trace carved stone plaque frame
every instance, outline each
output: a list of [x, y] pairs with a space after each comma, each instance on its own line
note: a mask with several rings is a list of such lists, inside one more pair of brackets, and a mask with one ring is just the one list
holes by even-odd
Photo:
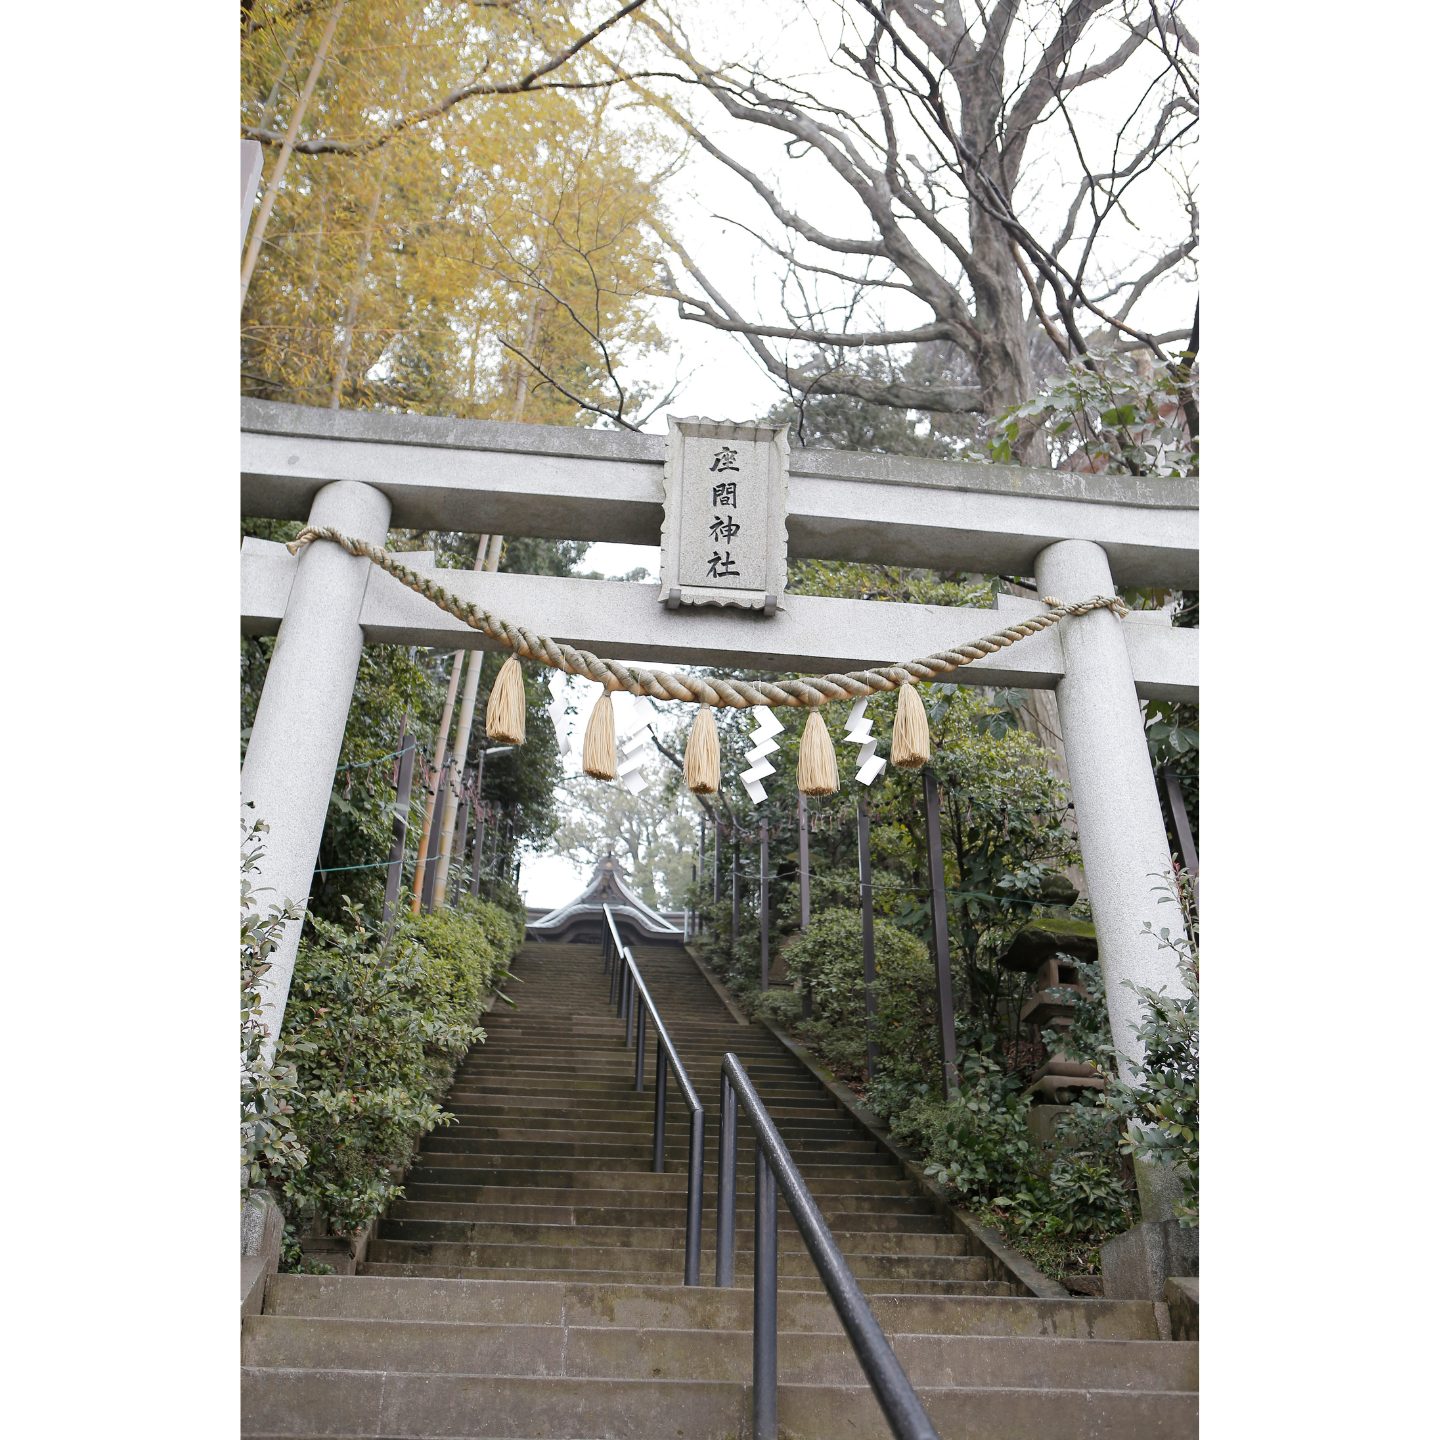
[[685, 605], [708, 605], [755, 609], [769, 616], [783, 606], [788, 548], [788, 424], [746, 424], [670, 416], [664, 477], [664, 518], [661, 537], [660, 598], [669, 610]]

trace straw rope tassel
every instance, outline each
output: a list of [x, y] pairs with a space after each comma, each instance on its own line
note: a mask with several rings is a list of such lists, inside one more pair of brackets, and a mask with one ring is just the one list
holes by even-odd
[[703, 795], [715, 794], [719, 790], [720, 779], [718, 733], [712, 707], [707, 704], [701, 706], [692, 725], [684, 756], [684, 773], [687, 786], [693, 793]]
[[802, 736], [797, 765], [797, 782], [799, 790], [808, 796], [818, 796], [836, 793], [839, 788], [838, 770], [834, 748], [828, 729], [818, 708], [812, 708]]
[[917, 769], [923, 767], [930, 759], [930, 735], [925, 709], [914, 684], [906, 683], [899, 688], [896, 713], [893, 727], [890, 760], [898, 769]]
[[597, 701], [591, 713], [584, 738], [583, 755], [583, 769], [588, 776], [604, 781], [613, 781], [618, 773], [613, 704], [610, 692], [606, 689]]
[[523, 745], [525, 738], [526, 704], [523, 673], [518, 659], [512, 654], [502, 666], [488, 698], [485, 723], [487, 739], [507, 744]]

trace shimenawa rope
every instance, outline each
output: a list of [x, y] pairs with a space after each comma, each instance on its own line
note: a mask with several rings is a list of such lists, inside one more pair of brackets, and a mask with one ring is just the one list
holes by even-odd
[[533, 632], [456, 597], [433, 579], [406, 567], [390, 552], [327, 527], [308, 527], [287, 547], [293, 555], [318, 538], [332, 542], [358, 558], [362, 556], [441, 609], [519, 656], [601, 684], [607, 691], [620, 690], [657, 699], [699, 702], [718, 707], [810, 707], [892, 691], [914, 682], [933, 679], [981, 659], [1058, 623], [1061, 619], [1105, 608], [1120, 617], [1129, 612], [1120, 597], [1099, 595], [1067, 605], [1049, 596], [1041, 600], [1051, 609], [982, 638], [914, 660], [880, 668], [802, 679], [751, 681], [650, 670], [599, 657]]

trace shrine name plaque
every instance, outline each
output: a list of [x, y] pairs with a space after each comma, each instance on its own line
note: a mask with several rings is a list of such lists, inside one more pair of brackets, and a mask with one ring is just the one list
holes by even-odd
[[788, 424], [741, 424], [697, 418], [670, 418], [664, 478], [664, 520], [661, 539], [660, 598], [670, 610], [687, 604], [759, 609], [769, 616], [782, 606], [786, 580], [788, 491]]

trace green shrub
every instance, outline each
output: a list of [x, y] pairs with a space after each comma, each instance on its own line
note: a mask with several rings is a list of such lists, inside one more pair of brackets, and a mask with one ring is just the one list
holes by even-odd
[[1181, 1193], [1174, 1204], [1174, 1214], [1183, 1226], [1198, 1226], [1199, 1116], [1198, 1085], [1198, 962], [1186, 958], [1181, 971], [1188, 994], [1178, 998], [1133, 986], [1146, 1005], [1145, 1019], [1136, 1027], [1146, 1052], [1146, 1072], [1136, 1085], [1112, 1081], [1110, 1102], [1132, 1125], [1124, 1146], [1140, 1160], [1172, 1170], [1180, 1182]]
[[512, 912], [488, 902], [466, 900], [460, 909], [405, 919], [387, 935], [377, 934], [352, 910], [345, 925], [317, 920], [298, 954], [279, 1055], [296, 1072], [295, 1135], [309, 1152], [309, 1164], [276, 1177], [288, 1222], [296, 1232], [320, 1225], [335, 1233], [352, 1234], [380, 1214], [399, 1190], [397, 1181], [421, 1136], [450, 1119], [438, 1104], [463, 1054], [485, 1037], [478, 1023], [487, 993], [508, 975], [506, 962], [522, 933]]
[[[813, 1017], [798, 1024], [797, 1033], [831, 1066], [843, 1074], [857, 1075], [864, 1070], [866, 1046], [861, 916], [851, 910], [831, 909], [817, 915], [810, 926], [785, 945], [784, 956], [796, 988], [810, 987]], [[877, 917], [874, 923], [877, 1069], [883, 1073], [922, 1076], [936, 1064], [935, 972], [923, 942], [897, 926]]]
[[763, 992], [756, 992], [751, 1001], [750, 1012], [754, 1017], [767, 1020], [785, 1029], [792, 1029], [800, 1022], [802, 1010], [802, 998], [796, 990], [784, 987], [775, 987]]
[[242, 825], [240, 958], [241, 962], [241, 1200], [269, 1175], [280, 1176], [306, 1164], [305, 1149], [296, 1137], [292, 1122], [295, 1075], [293, 1066], [266, 1062], [263, 1052], [269, 1029], [261, 1022], [262, 978], [270, 968], [270, 957], [282, 937], [286, 923], [299, 917], [293, 906], [273, 905], [263, 911], [250, 878], [263, 856], [262, 836], [270, 828], [262, 821]]
[[998, 1227], [1052, 1273], [1099, 1272], [1099, 1245], [1133, 1225], [1135, 1217], [1135, 1185], [1121, 1147], [1122, 1131], [1108, 1105], [1077, 1102], [1069, 1107], [1057, 1126], [1052, 1151], [1037, 1151], [1031, 1171], [1005, 1194], [991, 1197], [989, 1217]]
[[927, 1160], [926, 1171], [964, 1202], [991, 1197], [1013, 1186], [1035, 1171], [1038, 1157], [1026, 1123], [1027, 1102], [1021, 1098], [1019, 1082], [975, 1043], [956, 1047], [959, 1083], [948, 1103], [925, 1091], [895, 1117], [891, 1126], [898, 1138], [920, 1150]]
[[508, 960], [523, 940], [524, 920], [500, 905], [466, 896], [456, 908], [429, 912], [406, 920], [403, 931], [417, 940], [433, 961], [427, 969], [426, 998], [436, 1009], [446, 1009], [454, 1017], [476, 1016], [487, 996], [501, 980], [509, 979]]

